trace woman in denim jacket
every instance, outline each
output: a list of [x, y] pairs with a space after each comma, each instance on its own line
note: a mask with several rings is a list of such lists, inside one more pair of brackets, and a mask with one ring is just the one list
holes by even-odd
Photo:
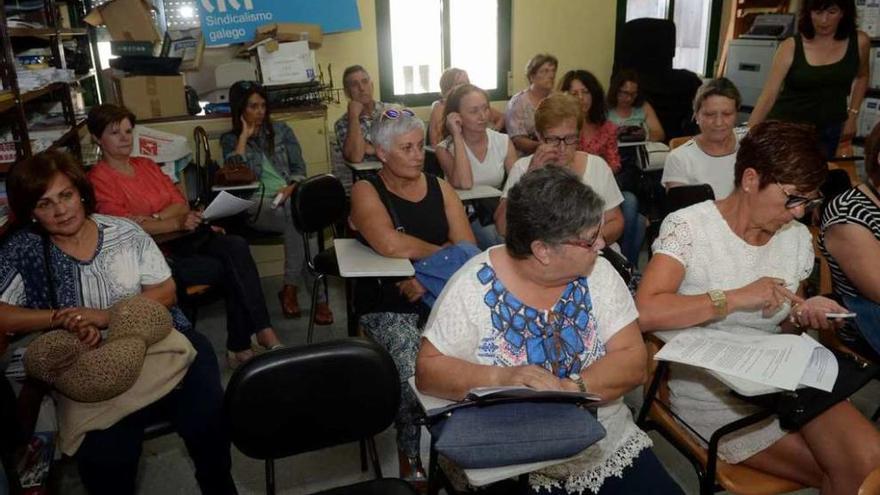
[[[293, 225], [290, 198], [299, 182], [306, 177], [306, 167], [299, 142], [290, 127], [283, 123], [272, 123], [267, 103], [268, 99], [266, 91], [259, 83], [251, 81], [239, 81], [230, 88], [229, 99], [231, 106], [233, 130], [220, 137], [225, 165], [246, 165], [252, 170], [260, 182], [260, 187], [251, 199], [256, 203], [248, 212], [250, 225], [259, 230], [282, 233], [284, 237], [285, 259], [284, 286], [278, 294], [285, 317], [293, 319], [302, 315], [297, 296], [297, 286], [300, 281], [310, 285], [311, 275], [306, 266], [302, 235]], [[328, 325], [334, 321], [325, 293], [319, 296], [314, 318], [317, 325]], [[272, 201], [280, 194], [281, 202], [275, 206]]]

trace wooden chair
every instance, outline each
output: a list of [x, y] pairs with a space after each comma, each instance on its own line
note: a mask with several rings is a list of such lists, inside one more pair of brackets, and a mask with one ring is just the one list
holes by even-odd
[[695, 136], [681, 136], [674, 138], [670, 139], [669, 146], [670, 150], [673, 150], [693, 138]]
[[668, 405], [668, 363], [654, 360], [654, 356], [664, 344], [657, 336], [647, 335], [646, 340], [648, 351], [647, 369], [650, 383], [645, 395], [645, 399], [638, 418], [638, 425], [645, 430], [655, 429], [689, 460], [697, 472], [699, 483], [699, 494], [704, 495], [711, 494], [721, 489], [743, 495], [767, 495], [784, 493], [805, 488], [796, 482], [774, 476], [741, 464], [729, 464], [717, 458], [717, 443], [723, 435], [758, 422], [772, 415], [771, 411], [748, 417], [725, 426], [716, 431], [705, 447], [678, 421]]

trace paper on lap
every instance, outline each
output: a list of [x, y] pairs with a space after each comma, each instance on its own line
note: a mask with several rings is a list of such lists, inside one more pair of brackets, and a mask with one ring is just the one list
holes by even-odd
[[248, 209], [255, 202], [237, 197], [225, 191], [221, 191], [203, 212], [203, 219], [207, 221], [223, 218], [237, 214]]
[[694, 329], [679, 334], [669, 342], [655, 355], [655, 359], [675, 362], [699, 367], [766, 385], [794, 391], [800, 384], [831, 392], [838, 373], [838, 364], [833, 353], [807, 335], [778, 334], [762, 336], [737, 334], [709, 329]]

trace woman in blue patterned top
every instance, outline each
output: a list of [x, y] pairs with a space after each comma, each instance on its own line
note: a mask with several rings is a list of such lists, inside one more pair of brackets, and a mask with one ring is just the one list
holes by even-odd
[[623, 280], [606, 260], [597, 255], [605, 243], [602, 236], [603, 200], [571, 172], [555, 166], [547, 166], [525, 174], [508, 194], [506, 245], [494, 247], [471, 259], [450, 279], [436, 303], [427, 324], [416, 366], [416, 383], [420, 391], [438, 397], [460, 401], [471, 388], [489, 386], [527, 386], [535, 389], [591, 392], [607, 402], [598, 408], [598, 419], [606, 430], [607, 436], [571, 460], [533, 472], [529, 477], [533, 493], [612, 493], [671, 494], [682, 493], [651, 451], [651, 439], [636, 426], [621, 396], [644, 382], [646, 351], [639, 332], [634, 302]]
[[26, 333], [61, 328], [75, 333], [89, 346], [100, 345], [100, 331], [108, 326], [110, 305], [137, 294], [160, 302], [171, 309], [175, 326], [190, 342], [197, 353], [177, 387], [162, 398], [128, 414], [107, 429], [88, 431], [75, 454], [82, 480], [90, 494], [134, 494], [144, 426], [161, 417], [171, 419], [178, 433], [184, 440], [194, 464], [196, 478], [203, 494], [236, 494], [230, 472], [231, 461], [228, 437], [222, 425], [221, 414], [223, 395], [215, 353], [205, 337], [194, 332], [180, 311], [175, 307], [175, 286], [164, 257], [150, 237], [135, 223], [126, 219], [94, 214], [95, 195], [82, 169], [68, 154], [50, 151], [16, 164], [7, 180], [10, 206], [20, 227], [0, 246], [0, 333]]

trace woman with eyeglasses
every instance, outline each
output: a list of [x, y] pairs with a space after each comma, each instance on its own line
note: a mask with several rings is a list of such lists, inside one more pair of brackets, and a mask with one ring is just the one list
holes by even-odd
[[[226, 165], [245, 165], [253, 171], [260, 183], [260, 188], [251, 198], [256, 204], [247, 211], [250, 225], [259, 231], [283, 233], [285, 254], [283, 287], [278, 295], [283, 313], [286, 318], [299, 318], [302, 313], [298, 299], [298, 286], [302, 284], [311, 288], [313, 276], [307, 267], [302, 234], [293, 226], [290, 197], [295, 192], [297, 183], [305, 179], [307, 172], [300, 145], [292, 129], [286, 123], [272, 122], [266, 90], [256, 81], [239, 81], [230, 88], [229, 96], [233, 130], [222, 135], [220, 141]], [[325, 289], [319, 295], [314, 315], [309, 315], [317, 325], [331, 325], [334, 320]], [[276, 197], [280, 197], [280, 204], [275, 202]]]
[[850, 189], [830, 200], [822, 215], [822, 232], [819, 238], [819, 246], [827, 260], [831, 271], [834, 292], [842, 298], [844, 305], [856, 314], [857, 329], [874, 351], [880, 356], [880, 266], [877, 262], [880, 251], [880, 155], [880, 124], [872, 130], [865, 144], [865, 160], [867, 181]]
[[[664, 221], [636, 295], [641, 331], [647, 332], [677, 329], [716, 330], [756, 336], [779, 333], [799, 333], [807, 329], [838, 328], [842, 322], [829, 319], [826, 314], [847, 311], [836, 302], [821, 296], [804, 299], [802, 283], [810, 276], [814, 262], [811, 233], [798, 219], [822, 200], [818, 190], [827, 175], [827, 165], [811, 126], [770, 120], [752, 128], [741, 143], [737, 155], [734, 191], [724, 199], [700, 203], [669, 214]], [[718, 457], [731, 464], [738, 463], [830, 493], [856, 493], [862, 480], [880, 463], [880, 434], [847, 400], [834, 405], [795, 432], [784, 432], [775, 416], [725, 436], [719, 444]], [[709, 438], [718, 428], [758, 411], [758, 407], [732, 396], [729, 389], [697, 367], [671, 365], [668, 385], [672, 411], [704, 438]]]
[[535, 114], [535, 127], [541, 144], [533, 155], [520, 158], [511, 169], [504, 187], [501, 201], [495, 215], [496, 227], [501, 236], [507, 233], [506, 218], [507, 196], [510, 190], [526, 173], [543, 167], [549, 164], [559, 165], [570, 170], [597, 193], [603, 200], [605, 210], [603, 235], [607, 244], [616, 243], [624, 231], [623, 215], [620, 208], [623, 198], [610, 168], [601, 157], [576, 150], [583, 121], [581, 106], [575, 97], [562, 93], [556, 93], [542, 101]]
[[[462, 204], [453, 188], [446, 181], [422, 172], [424, 161], [424, 123], [409, 109], [387, 108], [370, 130], [377, 155], [383, 165], [374, 179], [357, 181], [352, 187], [350, 224], [361, 240], [382, 256], [420, 260], [430, 257], [445, 247], [463, 242], [476, 243]], [[389, 350], [397, 366], [401, 381], [401, 405], [395, 422], [401, 477], [421, 487], [427, 485], [419, 454], [420, 426], [415, 422], [419, 415], [419, 406], [406, 381], [412, 376], [423, 323], [429, 309], [422, 301], [427, 289], [414, 277], [403, 279], [382, 279], [379, 284], [358, 283], [356, 290], [357, 314], [361, 315], [360, 323], [367, 334]]]
[[797, 34], [781, 42], [778, 47], [761, 93], [749, 118], [749, 126], [770, 119], [809, 123], [815, 126], [827, 158], [834, 157], [840, 141], [849, 141], [857, 131], [858, 116], [869, 82], [869, 54], [871, 40], [867, 34], [857, 29], [856, 1], [852, 0], [806, 0], [801, 3], [798, 19]]
[[[457, 189], [468, 189], [483, 185], [500, 189], [503, 185], [505, 176], [518, 157], [515, 148], [506, 134], [499, 133], [489, 128], [489, 102], [487, 92], [475, 86], [466, 83], [454, 90], [447, 99], [445, 107], [443, 140], [436, 146], [436, 155], [448, 182]], [[479, 247], [483, 249], [502, 242], [492, 221], [498, 202], [491, 199], [481, 200], [474, 205], [471, 226], [478, 240]]]
[[534, 154], [540, 143], [537, 137], [535, 126], [535, 111], [541, 101], [553, 92], [558, 64], [557, 58], [549, 54], [538, 54], [531, 58], [526, 67], [526, 75], [529, 83], [528, 87], [512, 96], [508, 102], [505, 118], [505, 127], [515, 147], [521, 155]]
[[[567, 168], [549, 165], [524, 175], [508, 192], [506, 245], [493, 247], [468, 261], [450, 280], [433, 308], [423, 338], [416, 366], [416, 385], [423, 394], [460, 401], [475, 387], [524, 386], [539, 390], [586, 392], [600, 396], [606, 403], [598, 408], [597, 416], [607, 435], [570, 461], [529, 473], [530, 493], [673, 494], [682, 493], [651, 451], [652, 440], [636, 426], [622, 396], [644, 382], [646, 351], [639, 332], [636, 309], [627, 287], [609, 262], [598, 255], [605, 243], [603, 223], [606, 213], [602, 198]], [[558, 354], [543, 352], [546, 348], [558, 348]]]
[[692, 139], [671, 151], [666, 159], [661, 182], [668, 189], [685, 185], [708, 184], [712, 187], [716, 199], [724, 199], [734, 190], [734, 169], [737, 148], [746, 128], [735, 129], [737, 112], [741, 103], [740, 93], [732, 82], [725, 78], [718, 78], [706, 82], [698, 89], [693, 103], [695, 119], [700, 129], [700, 133]]
[[[150, 158], [132, 156], [135, 115], [126, 108], [111, 104], [93, 106], [88, 115], [87, 127], [101, 150], [101, 159], [89, 172], [88, 176], [95, 189], [97, 213], [128, 218], [135, 221], [150, 235], [195, 232], [202, 224], [201, 212], [191, 209], [181, 192]], [[267, 349], [281, 346], [270, 319], [257, 268], [246, 240], [239, 236], [228, 235], [213, 227], [211, 231], [194, 234], [163, 247], [178, 286], [179, 297], [186, 297], [185, 287], [202, 284], [210, 285], [223, 294], [226, 308], [226, 356], [228, 364], [232, 369], [254, 357], [252, 337], [256, 344]]]
[[620, 71], [612, 77], [608, 95], [608, 119], [620, 128], [636, 126], [644, 130], [647, 141], [660, 142], [665, 141], [665, 132], [653, 108], [639, 91], [639, 81], [637, 73], [628, 69]]

